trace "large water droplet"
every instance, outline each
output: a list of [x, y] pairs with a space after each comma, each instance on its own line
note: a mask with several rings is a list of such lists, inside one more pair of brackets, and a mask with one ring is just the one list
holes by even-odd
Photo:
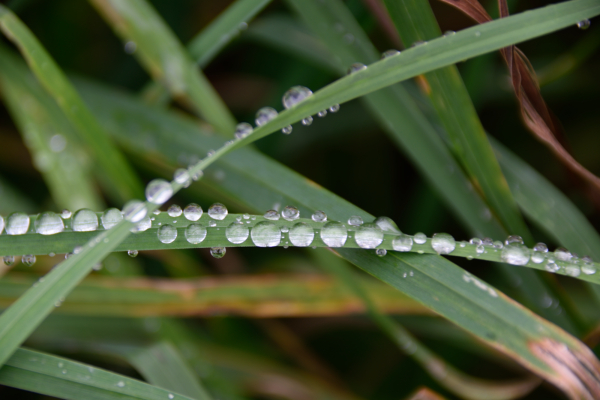
[[347, 72], [348, 75], [350, 75], [363, 70], [367, 69], [367, 66], [361, 63], [353, 63], [349, 68]]
[[371, 249], [375, 248], [380, 245], [383, 241], [384, 236], [383, 232], [376, 224], [372, 223], [368, 223], [360, 226], [357, 230], [355, 234], [355, 240], [358, 245], [362, 248]]
[[182, 215], [182, 210], [180, 206], [175, 204], [173, 204], [168, 208], [167, 212], [169, 216], [174, 218]]
[[282, 98], [282, 102], [285, 108], [288, 109], [294, 106], [309, 97], [313, 94], [311, 90], [305, 87], [301, 86], [294, 86], [287, 91]]
[[57, 214], [53, 212], [44, 212], [37, 217], [34, 223], [35, 229], [37, 233], [44, 235], [51, 235], [62, 232], [64, 229], [64, 224], [62, 218]]
[[251, 237], [254, 244], [259, 247], [271, 247], [278, 246], [280, 242], [281, 238], [281, 234], [279, 228], [271, 222], [264, 221], [260, 222], [253, 227], [251, 233]]
[[142, 220], [137, 223], [134, 227], [130, 229], [130, 232], [135, 233], [142, 232], [147, 230], [151, 228], [152, 224], [152, 222], [149, 216], [145, 216]]
[[394, 250], [403, 252], [407, 252], [411, 250], [412, 249], [413, 241], [411, 237], [403, 235], [394, 239], [392, 242], [392, 246]]
[[432, 236], [431, 245], [434, 251], [435, 251], [439, 254], [449, 254], [454, 250], [456, 245], [455, 240], [450, 234], [444, 233], [437, 233]]
[[189, 187], [191, 183], [191, 178], [190, 174], [187, 169], [179, 168], [181, 169], [177, 169], [174, 173], [174, 180], [185, 188]]
[[140, 221], [145, 217], [147, 213], [147, 209], [145, 203], [141, 201], [137, 200], [131, 200], [124, 206], [123, 210], [123, 214], [125, 219], [131, 222], [136, 223]]
[[137, 257], [138, 253], [138, 251], [136, 250], [128, 250], [127, 254], [131, 257], [133, 258]]
[[185, 231], [185, 235], [186, 239], [189, 243], [196, 244], [200, 243], [206, 238], [207, 234], [207, 228], [200, 224], [190, 224]]
[[327, 216], [325, 212], [319, 210], [317, 211], [316, 211], [312, 214], [311, 219], [315, 222], [326, 222], [327, 220]]
[[390, 49], [382, 53], [382, 59], [387, 59], [394, 56], [401, 54], [400, 51], [394, 49]]
[[554, 253], [555, 257], [559, 260], [564, 261], [570, 261], [572, 257], [572, 254], [567, 250], [563, 248], [559, 248], [554, 251]]
[[23, 255], [21, 258], [21, 262], [25, 265], [30, 267], [34, 265], [36, 261], [36, 256], [34, 255]]
[[298, 209], [296, 207], [287, 205], [283, 210], [282, 209], [281, 215], [284, 219], [288, 221], [292, 221], [298, 219], [300, 214]]
[[9, 256], [5, 256], [3, 257], [3, 261], [6, 266], [11, 266], [14, 264], [15, 260], [15, 256], [11, 256], [13, 255]]
[[502, 261], [514, 265], [526, 265], [530, 257], [530, 253], [529, 249], [522, 244], [517, 242], [513, 242], [508, 244], [502, 249], [501, 256]]
[[506, 246], [507, 245], [515, 243], [518, 244], [524, 244], [524, 242], [521, 236], [515, 235], [509, 235], [505, 241]]
[[73, 215], [72, 226], [73, 231], [83, 232], [94, 231], [98, 228], [98, 218], [95, 212], [91, 210], [87, 209], [80, 209]]
[[259, 109], [257, 113], [256, 112], [255, 122], [257, 126], [261, 126], [264, 125], [276, 117], [277, 117], [278, 113], [274, 108], [270, 107], [264, 107], [260, 109]]
[[242, 139], [247, 136], [251, 134], [253, 130], [253, 127], [249, 124], [244, 122], [239, 124], [238, 124], [235, 131], [234, 136], [237, 139]]
[[9, 215], [6, 220], [6, 233], [9, 235], [21, 235], [26, 233], [29, 229], [30, 219], [28, 215], [23, 213], [18, 212], [14, 212]]
[[184, 217], [188, 220], [192, 221], [196, 221], [200, 219], [203, 213], [202, 209], [199, 205], [194, 203], [189, 203], [191, 204], [187, 205], [183, 211]]
[[218, 220], [222, 220], [228, 215], [228, 211], [225, 205], [224, 205], [220, 203], [214, 203], [214, 204], [210, 206], [207, 212], [209, 216], [213, 219]]
[[166, 224], [166, 225], [161, 226], [157, 231], [157, 236], [160, 242], [166, 244], [171, 243], [176, 240], [177, 236], [177, 230], [174, 226]]
[[289, 231], [289, 238], [291, 243], [295, 246], [301, 247], [305, 247], [310, 245], [314, 239], [315, 234], [313, 228], [309, 225], [303, 222], [299, 222], [292, 227]]
[[414, 235], [414, 242], [417, 244], [422, 244], [426, 243], [427, 237], [424, 233], [420, 232]]
[[224, 247], [212, 247], [214, 248], [210, 248], [210, 254], [215, 258], [219, 259], [224, 257], [226, 253], [226, 248]]
[[585, 19], [585, 20], [580, 21], [577, 23], [577, 27], [582, 30], [584, 30], [588, 29], [591, 25], [591, 23], [589, 19]]
[[359, 226], [363, 224], [363, 219], [359, 216], [353, 216], [349, 217], [348, 221], [347, 221], [349, 225], [354, 226]]
[[388, 217], [383, 216], [375, 219], [374, 223], [379, 227], [382, 231], [390, 233], [399, 234], [401, 233], [397, 225], [393, 220]]
[[163, 204], [173, 195], [173, 191], [171, 185], [168, 181], [161, 179], [153, 179], [146, 187], [145, 193], [148, 201], [155, 204]]
[[343, 247], [347, 239], [347, 231], [346, 227], [342, 224], [338, 222], [328, 222], [322, 227], [320, 234], [322, 240], [327, 246], [332, 247]]
[[235, 221], [229, 225], [226, 229], [226, 238], [232, 243], [236, 244], [240, 244], [247, 240], [249, 233], [249, 228], [242, 222]]
[[264, 214], [264, 218], [268, 220], [271, 220], [276, 221], [280, 219], [280, 214], [275, 210], [269, 210]]
[[110, 208], [103, 213], [101, 217], [102, 226], [107, 230], [113, 227], [123, 220], [123, 215], [119, 209], [115, 208]]

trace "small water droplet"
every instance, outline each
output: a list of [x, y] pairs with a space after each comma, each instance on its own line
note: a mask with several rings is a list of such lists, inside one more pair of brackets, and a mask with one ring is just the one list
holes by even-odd
[[408, 236], [403, 235], [396, 238], [392, 241], [392, 246], [394, 250], [403, 252], [407, 252], [411, 250], [412, 248], [413, 243], [413, 239], [412, 238]]
[[475, 37], [480, 37], [481, 36], [481, 32], [480, 31], [476, 31], [475, 33]]
[[145, 194], [148, 201], [155, 204], [163, 204], [173, 195], [173, 191], [170, 183], [163, 179], [153, 179], [146, 187]]
[[213, 257], [219, 259], [224, 257], [226, 253], [226, 248], [224, 247], [214, 247], [210, 248], [210, 253], [212, 256]]
[[282, 99], [282, 103], [287, 110], [296, 105], [312, 95], [313, 94], [311, 90], [305, 87], [301, 86], [295, 86], [286, 91]]
[[117, 384], [117, 386], [122, 388], [123, 387], [125, 386], [125, 382], [123, 381], [119, 381]]
[[20, 235], [24, 234], [28, 231], [30, 223], [30, 219], [28, 215], [23, 213], [18, 212], [14, 212], [9, 215], [6, 219], [6, 233], [9, 235]]
[[374, 223], [379, 227], [382, 231], [391, 233], [400, 234], [401, 232], [398, 227], [396, 223], [391, 219], [388, 217], [383, 216], [375, 219]]
[[565, 267], [565, 274], [569, 276], [576, 277], [580, 275], [581, 271], [579, 267], [575, 265], [570, 265]]
[[289, 125], [281, 129], [282, 133], [287, 134], [289, 135], [292, 131], [293, 129], [291, 125]]
[[170, 399], [174, 399], [174, 395], [170, 393], [168, 395], [169, 400]]
[[554, 253], [555, 257], [559, 260], [564, 261], [570, 261], [572, 257], [572, 254], [567, 250], [563, 248], [559, 248], [554, 251]]
[[162, 226], [157, 230], [157, 236], [160, 242], [166, 244], [171, 243], [176, 240], [177, 236], [177, 230], [174, 226], [166, 224]]
[[127, 254], [131, 257], [133, 258], [137, 257], [138, 253], [138, 251], [136, 250], [128, 250]]
[[207, 229], [203, 225], [199, 224], [190, 224], [185, 231], [185, 236], [187, 241], [192, 244], [197, 244], [202, 242], [206, 238], [207, 234]]
[[379, 255], [377, 256], [382, 257], [386, 255], [387, 254], [387, 250], [382, 248], [381, 249], [377, 249], [376, 251], [376, 255]]
[[596, 273], [597, 271], [595, 266], [588, 257], [583, 257], [584, 263], [581, 267], [581, 271], [585, 274], [588, 275], [592, 275]]
[[228, 211], [225, 205], [224, 205], [220, 203], [214, 203], [214, 204], [210, 206], [207, 212], [210, 218], [217, 220], [223, 220], [228, 215]]
[[303, 222], [299, 222], [292, 227], [289, 231], [289, 238], [291, 243], [295, 246], [301, 247], [305, 247], [310, 245], [314, 239], [315, 234], [313, 228], [309, 225]]
[[501, 257], [502, 261], [512, 265], [526, 265], [530, 258], [530, 250], [522, 244], [517, 241], [513, 241], [505, 246], [502, 250]]
[[[151, 221], [149, 216], [146, 216], [140, 221], [132, 228], [129, 230], [133, 233], [143, 232], [151, 228], [152, 224], [152, 221]], [[160, 225], [160, 224], [161, 223], [157, 224]]]
[[349, 217], [348, 221], [347, 221], [349, 225], [354, 226], [359, 226], [363, 224], [363, 219], [359, 216], [353, 216]]
[[278, 113], [274, 108], [270, 107], [264, 107], [260, 109], [259, 109], [257, 113], [256, 112], [255, 122], [257, 126], [261, 126], [264, 125], [276, 117], [277, 117]]
[[590, 27], [591, 23], [589, 19], [585, 19], [585, 20], [580, 21], [577, 23], [577, 27], [582, 30], [586, 30], [587, 29]]
[[197, 181], [204, 176], [204, 174], [202, 170], [195, 171], [195, 165], [194, 167], [193, 165], [188, 168], [188, 172], [190, 176], [193, 181]]
[[427, 238], [425, 234], [420, 232], [414, 235], [414, 242], [418, 244], [423, 244], [426, 242]]
[[413, 43], [411, 47], [416, 47], [424, 45], [428, 44], [427, 43], [426, 41], [417, 41]]
[[180, 184], [185, 188], [189, 187], [191, 183], [191, 178], [190, 174], [187, 169], [180, 168], [175, 171], [173, 177], [175, 181], [176, 182]]
[[521, 236], [515, 235], [509, 235], [505, 241], [505, 245], [508, 245], [516, 243], [517, 244], [524, 244], [524, 242]]
[[44, 212], [37, 217], [34, 223], [35, 230], [38, 234], [47, 235], [51, 235], [62, 232], [64, 229], [64, 224], [62, 218], [57, 214], [53, 212]]
[[368, 69], [367, 68], [367, 66], [361, 63], [353, 63], [349, 68], [347, 72], [348, 75], [350, 75], [360, 71]]
[[65, 149], [67, 142], [64, 136], [60, 134], [56, 134], [51, 137], [49, 142], [49, 146], [52, 151], [53, 152], [57, 153], [61, 152]]
[[476, 249], [476, 253], [479, 254], [483, 254], [485, 250], [485, 248], [482, 244], [478, 244], [480, 245], [477, 245]]
[[279, 228], [271, 222], [264, 221], [260, 222], [253, 227], [251, 233], [251, 237], [254, 244], [259, 247], [274, 247], [279, 245], [281, 238], [281, 236]]
[[493, 243], [493, 247], [497, 249], [502, 249], [504, 246], [502, 242], [500, 241], [494, 241]]
[[348, 236], [346, 227], [342, 224], [338, 222], [328, 222], [322, 227], [320, 234], [322, 240], [327, 246], [332, 247], [340, 247], [344, 246]]
[[21, 258], [21, 262], [25, 265], [30, 267], [34, 265], [36, 261], [36, 256], [34, 255], [28, 254], [30, 255], [23, 255]]
[[137, 44], [133, 41], [127, 41], [124, 45], [124, 49], [125, 53], [130, 54], [136, 53], [135, 52], [137, 48]]
[[380, 245], [383, 241], [384, 236], [383, 232], [379, 227], [379, 226], [373, 223], [368, 223], [360, 226], [356, 231], [355, 236], [355, 240], [358, 245], [362, 248], [371, 249], [375, 248]]
[[141, 201], [137, 200], [131, 200], [124, 206], [123, 211], [123, 215], [125, 219], [130, 221], [136, 223], [140, 221], [145, 217], [147, 213], [147, 209], [145, 203]]
[[303, 125], [308, 126], [312, 124], [313, 120], [312, 116], [308, 116], [304, 118], [303, 118], [301, 122]]
[[293, 221], [299, 218], [300, 214], [298, 209], [296, 207], [287, 205], [281, 212], [281, 216], [286, 220], [289, 221]]
[[397, 55], [401, 54], [401, 52], [397, 50], [393, 49], [391, 49], [382, 53], [381, 59], [388, 59]]
[[437, 233], [432, 236], [431, 245], [434, 251], [435, 251], [439, 254], [449, 254], [455, 250], [456, 245], [455, 240], [450, 234], [444, 233]]
[[244, 138], [249, 135], [253, 132], [253, 128], [249, 123], [243, 122], [236, 126], [234, 137], [239, 140]]
[[485, 246], [493, 246], [493, 240], [491, 238], [487, 237], [482, 240], [482, 244]]
[[327, 113], [327, 110], [322, 110], [317, 113], [318, 117], [322, 118], [326, 117]]
[[456, 34], [456, 32], [451, 30], [449, 30], [444, 32], [443, 36], [446, 37], [452, 36]]
[[72, 214], [70, 210], [66, 209], [65, 209], [61, 211], [61, 216], [63, 219], [67, 219], [70, 218]]
[[191, 204], [187, 205], [183, 211], [183, 214], [186, 219], [190, 221], [198, 221], [201, 217], [203, 213], [202, 209], [198, 204], [194, 203], [189, 203]]
[[340, 105], [339, 104], [335, 104], [329, 107], [329, 111], [332, 113], [335, 113], [339, 111], [340, 107]]
[[217, 225], [217, 223], [215, 221], [211, 220], [208, 222], [208, 226], [211, 227], [216, 227]]
[[482, 244], [482, 240], [479, 238], [475, 237], [471, 239], [470, 240], [470, 244], [474, 245], [478, 246], [476, 245], [480, 245]]
[[327, 216], [325, 212], [319, 210], [317, 211], [316, 211], [312, 214], [311, 219], [315, 222], [326, 222], [327, 220]]
[[73, 215], [72, 226], [72, 231], [82, 232], [95, 231], [98, 227], [98, 218], [95, 212], [88, 209], [80, 209]]
[[182, 210], [180, 206], [175, 204], [173, 204], [168, 208], [167, 212], [169, 216], [174, 218], [182, 215]]
[[6, 266], [11, 266], [14, 264], [15, 260], [15, 256], [9, 255], [11, 256], [5, 256], [3, 257], [3, 261]]
[[277, 211], [273, 210], [269, 210], [264, 214], [264, 218], [268, 220], [271, 220], [276, 221], [280, 219], [280, 215]]
[[235, 221], [229, 225], [226, 229], [226, 238], [232, 243], [236, 244], [240, 244], [247, 240], [249, 233], [249, 228], [241, 222]]

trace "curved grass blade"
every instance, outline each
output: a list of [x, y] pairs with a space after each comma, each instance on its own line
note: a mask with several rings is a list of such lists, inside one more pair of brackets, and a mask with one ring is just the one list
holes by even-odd
[[[187, 46], [187, 51], [201, 69], [205, 68], [216, 56], [224, 48], [243, 30], [247, 27], [247, 23], [251, 20], [269, 4], [272, 0], [239, 0], [234, 2], [212, 22], [189, 42]], [[170, 99], [169, 93], [164, 88], [164, 87], [156, 82], [151, 82], [142, 91], [141, 95], [147, 103], [155, 105], [165, 105]]]
[[122, 201], [141, 195], [141, 186], [135, 174], [124, 158], [110, 142], [106, 134], [58, 66], [32, 33], [11, 11], [4, 6], [0, 5], [0, 28], [7, 37], [16, 44], [35, 76], [57, 103], [63, 112], [79, 133], [81, 140], [95, 160], [102, 168], [102, 172], [111, 182], [104, 185], [106, 191], [117, 199]]
[[144, 400], [187, 399], [191, 400], [192, 398], [145, 383], [128, 377], [103, 370], [92, 366], [28, 349], [18, 349], [0, 370], [0, 384], [64, 399], [73, 400], [79, 400], [83, 399], [98, 400], [118, 399], [131, 400], [137, 399]]
[[174, 98], [181, 98], [191, 102], [195, 110], [219, 132], [223, 134], [233, 134], [236, 124], [235, 119], [205, 76], [188, 56], [185, 50], [174, 34], [153, 8], [144, 0], [119, 1], [107, 0], [91, 0], [91, 2], [106, 20], [115, 32], [125, 41], [132, 41], [136, 43], [137, 49], [135, 53], [143, 65], [154, 79], [161, 82], [167, 87]]
[[0, 76], [3, 98], [31, 153], [36, 166], [44, 178], [55, 202], [58, 207], [76, 210], [81, 208], [102, 209], [105, 205], [100, 201], [91, 177], [91, 165], [85, 151], [78, 145], [73, 128], [53, 99], [46, 93], [36, 80], [4, 47], [0, 49]]

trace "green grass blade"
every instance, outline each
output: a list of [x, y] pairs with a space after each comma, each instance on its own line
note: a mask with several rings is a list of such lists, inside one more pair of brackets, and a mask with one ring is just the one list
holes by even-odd
[[[456, 67], [448, 66], [425, 74], [424, 78], [428, 87], [427, 93], [453, 145], [453, 151], [481, 190], [493, 213], [497, 214], [500, 220], [511, 234], [519, 234], [531, 245], [533, 240], [512, 196], [472, 102]], [[406, 45], [422, 41], [426, 41], [440, 37], [441, 33], [429, 4], [419, 0], [383, 0], [401, 38]]]
[[135, 53], [143, 65], [154, 79], [166, 85], [174, 98], [183, 98], [191, 102], [196, 111], [220, 133], [232, 135], [236, 124], [235, 119], [210, 83], [187, 54], [184, 48], [170, 29], [153, 8], [144, 0], [134, 0], [125, 2], [109, 0], [92, 0], [91, 2], [124, 41], [132, 41], [136, 43], [137, 49]]
[[95, 162], [102, 167], [102, 171], [110, 180], [110, 184], [106, 183], [105, 188], [109, 194], [122, 201], [141, 195], [141, 185], [132, 169], [128, 165], [125, 159], [110, 142], [106, 134], [59, 67], [28, 28], [20, 21], [18, 17], [5, 7], [0, 5], [0, 28], [7, 37], [15, 43], [37, 78], [47, 91], [54, 99], [79, 134], [82, 142], [94, 157]]
[[[15, 62], [15, 58], [4, 48], [0, 48], [0, 79], [4, 100], [30, 151], [37, 167], [47, 184], [57, 207], [75, 210], [82, 208], [89, 208], [97, 210], [104, 208], [91, 178], [91, 164], [85, 156], [86, 152], [76, 141], [77, 134], [58, 106], [21, 63]], [[52, 149], [53, 139], [56, 143]]]
[[147, 381], [156, 386], [161, 387], [167, 390], [172, 390], [198, 400], [211, 400], [210, 396], [202, 386], [192, 370], [180, 353], [170, 342], [162, 341], [146, 348], [134, 351], [126, 357]]
[[137, 399], [142, 400], [189, 399], [193, 398], [173, 392], [121, 375], [103, 370], [89, 365], [31, 350], [22, 348], [17, 350], [0, 370], [0, 384], [50, 396], [71, 400], [104, 400], [115, 399], [132, 400]]

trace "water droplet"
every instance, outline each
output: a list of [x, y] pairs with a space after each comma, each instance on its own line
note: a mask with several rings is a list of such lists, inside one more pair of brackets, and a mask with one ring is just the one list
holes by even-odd
[[182, 210], [180, 206], [175, 204], [173, 204], [168, 208], [167, 212], [169, 216], [174, 218], [182, 215]]
[[209, 158], [215, 155], [216, 153], [216, 151], [212, 149], [208, 151], [207, 154], [207, 158]]
[[229, 225], [226, 229], [226, 238], [232, 243], [236, 244], [240, 244], [247, 240], [249, 233], [249, 228], [241, 222], [235, 221]]
[[137, 44], [133, 41], [127, 41], [124, 46], [124, 49], [125, 53], [130, 54], [136, 53], [135, 52], [137, 48]]
[[554, 253], [555, 257], [559, 260], [564, 261], [570, 261], [572, 257], [572, 254], [567, 250], [563, 248], [559, 248], [554, 251]]
[[522, 244], [517, 241], [508, 244], [502, 249], [501, 258], [502, 261], [512, 265], [526, 265], [530, 258], [530, 253], [529, 249]]
[[271, 222], [264, 221], [260, 222], [254, 226], [251, 232], [251, 237], [254, 244], [259, 247], [271, 247], [278, 246], [281, 240], [281, 236], [279, 228]]
[[269, 210], [264, 214], [264, 218], [268, 220], [271, 220], [276, 221], [280, 219], [280, 215], [277, 211], [273, 210]]
[[382, 53], [381, 59], [387, 59], [394, 56], [401, 54], [400, 51], [394, 49], [390, 49]]
[[181, 169], [177, 169], [174, 173], [174, 177], [173, 177], [175, 181], [176, 182], [180, 184], [185, 188], [189, 187], [191, 183], [191, 178], [190, 174], [187, 169], [179, 168]]
[[426, 41], [417, 41], [413, 43], [411, 47], [416, 47], [424, 45], [428, 44], [427, 43]]
[[444, 233], [437, 233], [432, 236], [431, 245], [434, 251], [435, 251], [439, 254], [449, 254], [454, 250], [456, 245], [455, 240], [450, 234]]
[[162, 212], [158, 209], [154, 209], [156, 210], [152, 211], [152, 214], [156, 215], [160, 215], [161, 213]]
[[325, 224], [321, 230], [320, 235], [322, 240], [327, 246], [332, 247], [343, 247], [347, 239], [347, 231], [346, 227], [342, 224], [338, 222], [329, 222]]
[[315, 222], [326, 222], [327, 220], [327, 216], [325, 212], [319, 210], [317, 211], [316, 211], [312, 214], [311, 219]]
[[26, 233], [29, 229], [30, 219], [28, 215], [23, 213], [18, 212], [14, 212], [9, 215], [6, 219], [6, 233], [9, 235], [21, 235]]
[[66, 209], [65, 209], [61, 211], [61, 216], [63, 219], [67, 219], [70, 218], [72, 214], [70, 210]]
[[214, 204], [210, 206], [207, 212], [210, 218], [217, 220], [222, 220], [228, 215], [228, 211], [225, 205], [224, 205], [220, 203], [214, 203]]
[[80, 209], [73, 215], [72, 228], [73, 231], [82, 232], [95, 231], [98, 227], [98, 218], [95, 212], [88, 209]]
[[236, 126], [234, 137], [239, 140], [244, 138], [252, 133], [253, 129], [253, 128], [249, 123], [243, 122]]
[[443, 36], [446, 37], [452, 36], [456, 34], [456, 32], [451, 30], [449, 30], [444, 32]]
[[281, 129], [282, 133], [287, 134], [289, 135], [292, 131], [293, 129], [291, 125], [289, 125]]
[[213, 257], [219, 259], [224, 257], [226, 253], [226, 248], [224, 247], [214, 247], [210, 248], [210, 253], [212, 256]]
[[21, 258], [21, 262], [25, 265], [30, 267], [34, 265], [36, 261], [36, 257], [37, 256], [29, 254], [31, 255], [23, 255]]
[[383, 232], [379, 227], [379, 226], [373, 223], [368, 223], [360, 226], [357, 230], [355, 234], [355, 240], [358, 245], [362, 248], [371, 249], [375, 248], [380, 245], [383, 241], [384, 236]]
[[476, 253], [479, 254], [483, 254], [485, 250], [485, 248], [482, 244], [478, 244], [480, 245], [477, 245], [476, 249]]
[[425, 234], [420, 232], [414, 235], [414, 242], [418, 244], [423, 244], [426, 242], [427, 238]]
[[580, 21], [577, 23], [577, 27], [582, 30], [586, 30], [587, 29], [590, 27], [591, 23], [589, 19], [585, 19], [585, 20]]
[[170, 393], [168, 395], [169, 400], [170, 399], [174, 399], [174, 395]]
[[194, 221], [198, 221], [201, 217], [203, 213], [202, 209], [198, 204], [194, 203], [189, 203], [191, 204], [187, 205], [183, 211], [184, 216], [187, 220]]
[[515, 235], [509, 235], [505, 241], [505, 245], [508, 245], [516, 243], [517, 244], [524, 244], [524, 242], [521, 236]]
[[387, 254], [387, 250], [385, 249], [377, 249], [376, 251], [376, 255], [379, 255], [377, 256], [382, 257], [386, 255]]
[[348, 220], [348, 224], [352, 226], [359, 226], [363, 224], [363, 219], [359, 216], [350, 216]]
[[480, 37], [481, 36], [481, 32], [480, 31], [476, 31], [475, 33], [475, 37]]
[[215, 221], [211, 220], [208, 222], [208, 226], [211, 227], [216, 227], [217, 225], [217, 223]]
[[310, 245], [314, 239], [315, 234], [313, 228], [309, 225], [303, 222], [299, 222], [292, 227], [289, 231], [289, 238], [291, 243], [295, 246], [301, 247], [305, 247]]
[[560, 270], [560, 266], [559, 266], [551, 259], [549, 259], [546, 264], [545, 263], [544, 269], [549, 272], [554, 273]]
[[289, 232], [289, 227], [284, 225], [285, 226], [281, 226], [280, 231], [281, 229], [281, 232], [285, 233]]
[[107, 230], [113, 227], [123, 220], [123, 215], [119, 209], [115, 208], [112, 208], [105, 210], [101, 217], [102, 226]]
[[191, 178], [193, 181], [197, 181], [201, 178], [202, 178], [204, 174], [202, 170], [194, 171], [194, 166], [190, 166], [188, 170], [189, 173]]
[[9, 256], [5, 256], [3, 257], [3, 261], [6, 266], [11, 266], [14, 264], [15, 260], [15, 256], [11, 256], [13, 255]]
[[470, 240], [470, 244], [475, 245], [480, 245], [482, 244], [482, 240], [479, 238], [475, 237], [471, 239]]
[[124, 206], [123, 211], [123, 215], [125, 219], [131, 222], [136, 223], [140, 221], [145, 217], [147, 213], [147, 209], [145, 203], [141, 201], [137, 200], [131, 200]]
[[137, 223], [131, 230], [130, 228], [130, 232], [134, 233], [143, 232], [151, 228], [152, 224], [152, 222], [149, 217], [150, 216], [145, 216], [142, 220]]
[[339, 104], [335, 104], [329, 107], [329, 111], [332, 113], [335, 113], [339, 111], [340, 107], [340, 105]]
[[206, 238], [207, 234], [207, 229], [203, 225], [199, 224], [190, 224], [185, 231], [185, 236], [187, 241], [192, 244], [197, 244], [202, 242]]
[[264, 107], [260, 109], [259, 109], [257, 113], [256, 112], [255, 122], [257, 126], [261, 126], [264, 125], [276, 117], [277, 117], [278, 113], [274, 108], [270, 107]]
[[400, 234], [401, 232], [398, 227], [396, 223], [391, 219], [388, 217], [383, 216], [375, 219], [374, 223], [379, 227], [382, 231], [391, 233]]
[[502, 242], [500, 241], [494, 241], [493, 243], [493, 247], [497, 249], [502, 249], [504, 246]]
[[299, 218], [300, 214], [298, 209], [296, 207], [287, 205], [281, 212], [281, 216], [286, 220], [289, 221], [293, 221]]
[[580, 275], [581, 271], [579, 267], [574, 265], [570, 265], [565, 267], [565, 274], [569, 276], [576, 277]]
[[327, 115], [327, 110], [322, 110], [317, 113], [318, 117], [323, 118]]
[[128, 250], [127, 254], [131, 257], [133, 258], [137, 257], [138, 253], [138, 251], [136, 250]]
[[350, 75], [360, 71], [368, 69], [367, 68], [367, 66], [361, 63], [355, 63], [351, 65], [347, 72], [348, 75]]
[[250, 219], [250, 215], [246, 213], [242, 215], [243, 219], [247, 220]]
[[62, 218], [57, 214], [53, 212], [44, 212], [37, 217], [34, 223], [34, 226], [37, 233], [44, 235], [51, 235], [62, 232], [64, 229], [64, 224]]
[[394, 250], [403, 252], [407, 252], [411, 250], [412, 248], [413, 243], [413, 239], [411, 237], [403, 235], [394, 239], [392, 242], [392, 246]]
[[168, 181], [161, 179], [153, 179], [146, 187], [145, 193], [148, 201], [155, 204], [163, 204], [173, 195], [173, 191], [171, 185]]
[[303, 125], [308, 126], [312, 124], [313, 120], [312, 116], [308, 116], [304, 118], [303, 118], [301, 122]]
[[61, 152], [65, 149], [67, 142], [64, 136], [60, 134], [56, 134], [51, 137], [49, 142], [49, 146], [52, 151], [53, 152], [57, 153]]
[[123, 387], [125, 386], [125, 382], [121, 381], [120, 380], [117, 384], [117, 386], [122, 388]]
[[166, 224], [162, 226], [157, 230], [157, 236], [160, 242], [166, 244], [171, 243], [176, 240], [177, 236], [177, 230], [174, 226]]
[[287, 91], [282, 98], [282, 103], [287, 110], [296, 105], [312, 95], [313, 94], [311, 90], [305, 87], [301, 86], [294, 86]]
[[482, 244], [485, 246], [493, 246], [493, 240], [491, 238], [487, 237], [482, 240]]
[[581, 270], [584, 274], [588, 275], [592, 275], [596, 273], [597, 272], [596, 268], [589, 258], [590, 257], [585, 257], [582, 259], [585, 259], [585, 263], [581, 266]]

